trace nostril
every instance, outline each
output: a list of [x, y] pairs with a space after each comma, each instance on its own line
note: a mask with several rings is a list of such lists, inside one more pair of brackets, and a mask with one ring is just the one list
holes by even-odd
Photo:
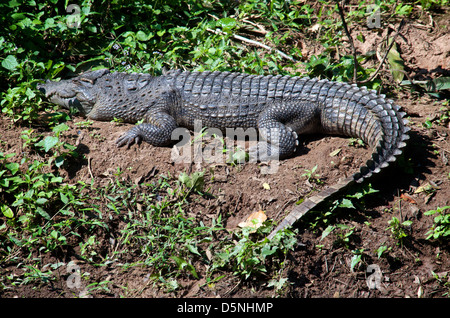
[[38, 90], [45, 95], [46, 94], [46, 90], [45, 87], [44, 87], [40, 84], [38, 84], [37, 87]]

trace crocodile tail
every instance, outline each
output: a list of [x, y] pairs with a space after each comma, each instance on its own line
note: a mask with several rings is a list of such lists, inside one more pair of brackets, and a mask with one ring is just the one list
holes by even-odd
[[[405, 118], [406, 113], [400, 111], [400, 107], [394, 104], [392, 100], [387, 100], [384, 95], [379, 95], [374, 91], [370, 91], [365, 87], [358, 88], [355, 84], [351, 85], [342, 83], [329, 82], [328, 91], [325, 98], [321, 101], [324, 106], [322, 113], [321, 123], [324, 132], [357, 137], [374, 148], [371, 158], [366, 163], [358, 172], [341, 180], [337, 183], [311, 197], [307, 198], [290, 212], [270, 234], [267, 238], [272, 239], [278, 231], [291, 226], [309, 211], [332, 196], [354, 183], [360, 183], [389, 165], [389, 163], [394, 162], [409, 138], [408, 133], [410, 129], [406, 126], [408, 122]], [[344, 95], [340, 93], [344, 89]]]

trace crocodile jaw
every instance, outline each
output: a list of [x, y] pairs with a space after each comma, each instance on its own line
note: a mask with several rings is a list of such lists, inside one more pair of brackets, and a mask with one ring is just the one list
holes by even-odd
[[109, 73], [109, 69], [102, 69], [90, 72], [83, 74], [71, 79], [55, 82], [47, 80], [45, 83], [38, 84], [37, 87], [45, 96], [49, 102], [54, 103], [70, 110], [74, 109], [79, 111], [80, 115], [88, 115], [94, 107], [97, 97], [97, 89], [96, 84], [98, 80]]

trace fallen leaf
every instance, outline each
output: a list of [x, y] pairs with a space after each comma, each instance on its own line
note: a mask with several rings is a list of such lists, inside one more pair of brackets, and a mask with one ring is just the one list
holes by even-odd
[[270, 190], [270, 185], [267, 183], [263, 183], [263, 188], [267, 190]]
[[333, 151], [328, 155], [331, 157], [333, 157], [339, 154], [341, 150], [339, 147], [338, 149], [337, 149]]
[[267, 217], [264, 211], [260, 210], [261, 211], [251, 213], [247, 218], [245, 221], [239, 223], [238, 226], [242, 228], [248, 227], [253, 228], [253, 232], [255, 232], [262, 224], [267, 218]]
[[429, 192], [434, 190], [439, 189], [439, 187], [435, 185], [433, 185], [428, 182], [423, 185], [419, 186], [414, 192], [414, 193]]
[[418, 298], [422, 298], [424, 293], [423, 290], [422, 286], [419, 286], [417, 293]]
[[401, 200], [402, 199], [413, 204], [417, 204], [417, 202], [410, 196], [406, 194], [401, 194], [400, 198], [401, 196]]

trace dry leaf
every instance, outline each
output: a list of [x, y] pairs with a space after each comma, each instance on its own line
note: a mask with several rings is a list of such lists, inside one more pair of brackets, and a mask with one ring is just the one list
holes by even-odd
[[417, 202], [410, 196], [406, 194], [401, 194], [400, 198], [401, 197], [404, 200], [409, 202], [413, 204], [417, 204]]
[[241, 222], [237, 225], [242, 228], [247, 227], [253, 228], [254, 230], [253, 232], [261, 226], [263, 222], [267, 219], [267, 217], [264, 211], [260, 210], [261, 211], [251, 213], [244, 222]]
[[328, 155], [331, 157], [333, 157], [339, 154], [341, 150], [339, 147], [338, 149], [337, 149], [333, 151]]
[[425, 192], [427, 193], [434, 190], [439, 189], [439, 187], [428, 182], [423, 185], [420, 186], [413, 192], [417, 194], [418, 193]]

